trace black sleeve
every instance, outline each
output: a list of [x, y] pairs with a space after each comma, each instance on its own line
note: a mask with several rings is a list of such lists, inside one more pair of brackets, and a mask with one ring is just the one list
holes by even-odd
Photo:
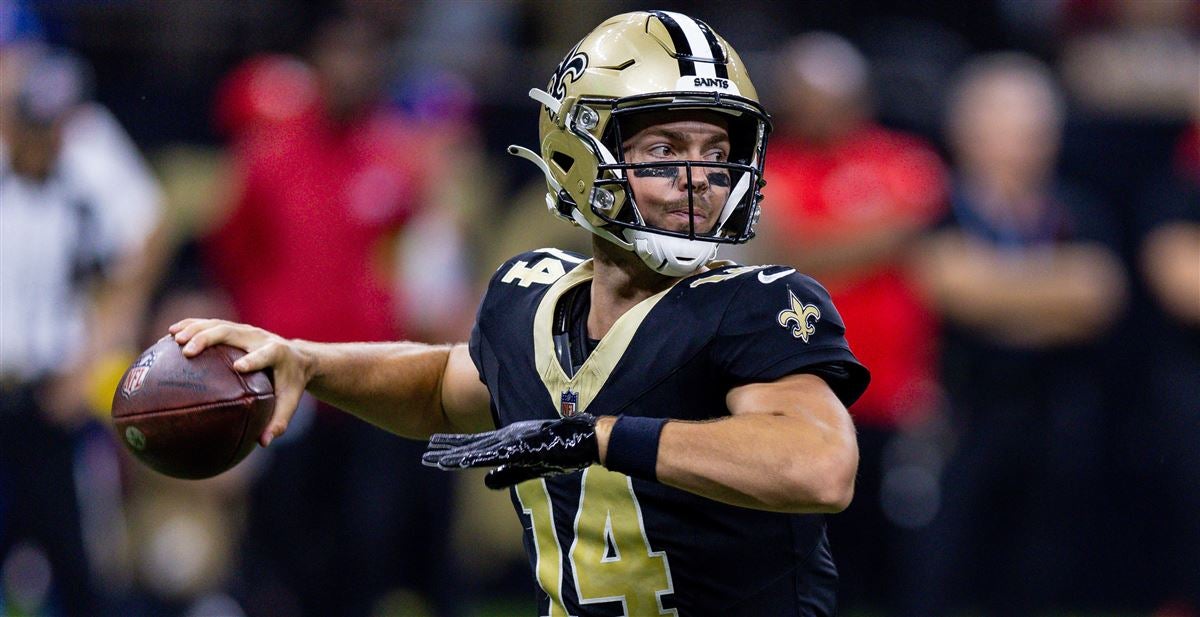
[[477, 321], [472, 329], [468, 344], [469, 353], [472, 360], [478, 371], [480, 380], [486, 387], [488, 382], [484, 368], [483, 356], [484, 352], [482, 348], [483, 344], [482, 337], [478, 323]]
[[713, 362], [734, 385], [774, 381], [790, 374], [809, 373], [822, 377], [847, 407], [859, 398], [869, 382], [869, 373], [851, 352], [845, 337], [845, 325], [824, 288], [812, 278], [794, 272], [781, 278], [772, 278], [772, 273], [787, 271], [779, 267], [762, 271], [771, 282], [764, 283], [761, 278], [749, 277], [741, 284], [722, 318], [713, 347]]
[[503, 272], [507, 271], [519, 258], [529, 255], [524, 253], [501, 264], [493, 273], [477, 309], [475, 321], [472, 328], [468, 343], [469, 354], [479, 373], [480, 380], [487, 387], [489, 383], [489, 372], [494, 372], [494, 361], [489, 361], [492, 356], [491, 351], [487, 347], [484, 329], [485, 322], [495, 300], [494, 289]]
[[543, 259], [550, 258], [558, 262], [566, 272], [587, 260], [583, 255], [551, 248], [523, 252], [511, 258], [500, 265], [492, 275], [478, 309], [468, 344], [469, 353], [479, 373], [481, 382], [494, 393], [500, 370], [496, 353], [491, 344], [492, 340], [501, 345], [514, 334], [504, 328], [512, 328], [511, 315], [519, 304], [528, 301], [532, 294], [538, 294], [544, 286], [505, 282], [505, 277], [516, 264], [536, 264]]

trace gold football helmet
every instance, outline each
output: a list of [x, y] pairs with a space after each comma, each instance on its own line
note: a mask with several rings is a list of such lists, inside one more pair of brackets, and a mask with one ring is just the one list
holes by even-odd
[[[541, 104], [540, 155], [514, 144], [508, 151], [536, 163], [545, 175], [548, 186], [547, 204], [550, 211], [625, 249], [637, 253], [651, 269], [670, 276], [686, 276], [712, 259], [721, 243], [742, 243], [753, 237], [758, 217], [763, 164], [770, 123], [740, 58], [732, 48], [705, 23], [675, 12], [653, 11], [622, 14], [607, 20], [579, 42], [559, 64], [545, 90], [532, 89], [529, 96]], [[726, 161], [625, 162], [622, 151], [622, 123], [634, 114], [651, 111], [708, 109], [727, 115], [731, 149]], [[687, 231], [673, 231], [648, 225], [626, 178], [632, 170], [668, 166], [687, 175], [690, 188], [692, 168], [723, 168], [729, 175], [730, 192], [713, 229], [700, 233], [692, 222]], [[694, 196], [688, 188], [689, 211]]]

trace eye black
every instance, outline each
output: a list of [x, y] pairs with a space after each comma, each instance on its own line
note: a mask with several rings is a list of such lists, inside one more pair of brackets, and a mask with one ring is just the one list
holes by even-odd
[[679, 173], [679, 168], [674, 166], [666, 166], [662, 167], [649, 167], [634, 169], [633, 176], [641, 178], [654, 177], [669, 178], [673, 179], [678, 177]]

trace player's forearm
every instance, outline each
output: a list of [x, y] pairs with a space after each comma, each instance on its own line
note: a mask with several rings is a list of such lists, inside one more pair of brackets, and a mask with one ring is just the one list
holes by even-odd
[[429, 345], [417, 343], [360, 343], [328, 344], [294, 341], [304, 353], [310, 357], [311, 376], [306, 389], [316, 397], [386, 430], [406, 437], [424, 439], [433, 433], [457, 430], [447, 419], [441, 403], [441, 383], [451, 347], [446, 345]]
[[[708, 422], [669, 421], [664, 427], [660, 438], [656, 470], [658, 482], [726, 503], [763, 510], [793, 512], [836, 512], [846, 508], [852, 496], [858, 457], [853, 431], [831, 426], [814, 428], [812, 424], [789, 414], [757, 413], [736, 416]], [[602, 460], [606, 457], [608, 436], [615, 418], [602, 418], [597, 430]]]

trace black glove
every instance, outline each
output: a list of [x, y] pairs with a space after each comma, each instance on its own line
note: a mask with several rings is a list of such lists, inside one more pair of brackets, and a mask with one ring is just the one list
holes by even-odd
[[536, 420], [517, 422], [498, 430], [475, 434], [436, 434], [431, 436], [428, 448], [422, 458], [424, 465], [446, 470], [499, 466], [486, 475], [485, 484], [491, 489], [502, 489], [533, 478], [572, 472], [599, 462], [598, 449], [595, 433], [596, 417], [584, 413], [556, 420]]

